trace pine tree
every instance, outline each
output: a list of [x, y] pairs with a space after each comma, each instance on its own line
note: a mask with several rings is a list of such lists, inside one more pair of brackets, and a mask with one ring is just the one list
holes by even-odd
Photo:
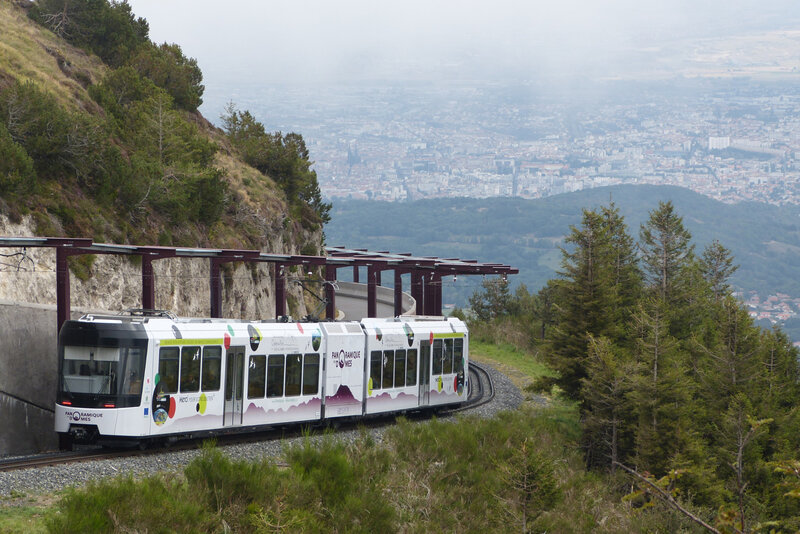
[[553, 280], [549, 280], [547, 284], [536, 294], [533, 304], [532, 317], [540, 323], [539, 335], [539, 339], [543, 341], [545, 340], [550, 327], [556, 324], [556, 312], [554, 304], [558, 297], [557, 286]]
[[571, 227], [571, 233], [565, 240], [568, 245], [572, 245], [572, 250], [562, 249], [562, 280], [557, 281], [561, 298], [558, 307], [558, 320], [551, 332], [549, 356], [553, 365], [559, 373], [558, 385], [572, 398], [580, 398], [581, 380], [586, 377], [585, 363], [587, 356], [589, 334], [600, 336], [606, 333], [610, 317], [607, 311], [608, 298], [604, 293], [608, 288], [603, 279], [603, 262], [608, 241], [602, 217], [597, 212], [584, 210], [581, 228]]
[[751, 394], [757, 386], [761, 371], [758, 357], [760, 338], [759, 329], [754, 326], [746, 310], [732, 297], [727, 297], [716, 308], [712, 316], [714, 323], [705, 334], [706, 342], [700, 342], [696, 336], [694, 346], [696, 348], [695, 365], [699, 368], [702, 388], [705, 393], [707, 406], [718, 413], [726, 409], [730, 398], [739, 393]]
[[490, 321], [508, 314], [510, 309], [512, 299], [509, 290], [507, 281], [501, 278], [487, 278], [482, 281], [481, 286], [481, 290], [475, 292], [469, 298], [469, 302], [471, 310], [478, 320], [485, 321]]
[[704, 278], [711, 288], [715, 301], [719, 302], [721, 298], [730, 293], [730, 287], [727, 282], [733, 274], [739, 267], [733, 263], [733, 257], [730, 251], [715, 239], [712, 243], [706, 246], [700, 260], [700, 268]]
[[580, 398], [580, 380], [586, 376], [584, 367], [588, 348], [588, 335], [604, 336], [623, 347], [627, 345], [626, 326], [635, 303], [641, 292], [641, 274], [638, 268], [633, 241], [617, 208], [612, 204], [597, 211], [584, 210], [581, 227], [571, 227], [571, 232], [565, 241], [569, 248], [562, 249], [562, 278], [553, 286], [558, 295], [556, 307], [558, 316], [550, 337], [550, 356], [552, 364], [560, 373], [559, 384], [572, 398]]
[[762, 405], [759, 411], [759, 416], [777, 416], [777, 412], [784, 412], [794, 409], [795, 403], [800, 395], [800, 356], [784, 332], [777, 329], [762, 332], [758, 352], [758, 359], [761, 367], [755, 391], [759, 393], [759, 398]]
[[614, 338], [618, 343], [625, 335], [625, 329], [630, 318], [632, 311], [642, 292], [642, 274], [638, 264], [635, 241], [628, 232], [628, 228], [614, 203], [612, 201], [609, 206], [601, 207], [601, 213], [605, 230], [607, 234], [607, 245], [605, 252], [604, 268], [609, 270], [608, 275], [609, 291], [606, 312], [612, 316], [610, 329], [613, 333]]
[[640, 302], [632, 319], [632, 325], [636, 344], [635, 355], [638, 373], [632, 379], [633, 384], [631, 398], [635, 405], [638, 418], [636, 432], [637, 466], [659, 476], [666, 473], [671, 459], [681, 448], [681, 431], [691, 395], [688, 381], [684, 375], [683, 357], [677, 340], [669, 335], [667, 314], [661, 300], [647, 299]]
[[635, 373], [635, 365], [628, 356], [607, 338], [601, 337], [596, 338], [590, 335], [588, 356], [586, 364], [586, 377], [581, 379], [584, 404], [582, 411], [582, 439], [588, 466], [609, 467], [613, 470], [617, 462], [625, 462], [632, 451], [632, 436], [631, 427], [634, 417], [628, 397], [632, 388], [631, 378]]
[[661, 201], [656, 210], [650, 212], [650, 216], [647, 222], [640, 227], [640, 245], [647, 278], [653, 288], [662, 300], [671, 304], [682, 297], [683, 287], [682, 272], [690, 262], [693, 256], [693, 246], [690, 242], [691, 234], [684, 228], [682, 218], [675, 214], [673, 203]]

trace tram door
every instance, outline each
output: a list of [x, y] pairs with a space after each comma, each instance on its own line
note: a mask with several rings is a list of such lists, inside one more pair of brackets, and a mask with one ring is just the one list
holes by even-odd
[[245, 347], [231, 347], [227, 350], [226, 357], [225, 402], [223, 426], [229, 426], [238, 425], [242, 424], [243, 402], [244, 364]]
[[429, 341], [422, 341], [420, 347], [420, 369], [419, 394], [420, 406], [427, 406], [429, 403], [430, 392], [431, 360], [431, 345]]

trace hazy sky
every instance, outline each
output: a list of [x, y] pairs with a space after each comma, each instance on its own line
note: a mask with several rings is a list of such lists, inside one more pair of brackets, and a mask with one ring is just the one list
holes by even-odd
[[263, 0], [129, 0], [135, 14], [149, 20], [152, 41], [178, 43], [187, 55], [198, 59], [208, 85], [221, 78], [262, 83], [287, 83], [388, 79], [415, 79], [530, 78], [553, 75], [620, 73], [661, 53], [669, 53], [687, 39], [756, 32], [773, 28], [800, 29], [800, 3], [796, 0], [481, 0], [406, 0], [389, 2], [378, 0], [295, 0], [278, 2]]

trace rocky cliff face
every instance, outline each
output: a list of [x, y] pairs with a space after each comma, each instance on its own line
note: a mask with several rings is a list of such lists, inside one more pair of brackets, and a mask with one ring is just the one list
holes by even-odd
[[[100, 311], [117, 311], [142, 307], [142, 284], [140, 263], [126, 256], [108, 255], [97, 255], [88, 270], [89, 277], [82, 281], [74, 272], [70, 277], [71, 306]], [[0, 299], [39, 304], [56, 304], [56, 256], [54, 248], [0, 248]], [[173, 258], [154, 261], [153, 266], [156, 284], [155, 304], [157, 308], [169, 310], [180, 316], [204, 317], [209, 315], [210, 303], [210, 261], [206, 259], [193, 259]], [[274, 282], [274, 267], [267, 263], [249, 264], [235, 263], [223, 266], [223, 304], [222, 313], [224, 317], [248, 319], [266, 319], [275, 317]], [[0, 214], [0, 236], [35, 236], [35, 227], [29, 216], [17, 224], [13, 223], [6, 217]], [[292, 316], [299, 317], [307, 313], [300, 285], [291, 283], [294, 274], [289, 272], [286, 291], [288, 304], [287, 309]], [[299, 254], [298, 245], [288, 242], [284, 235], [276, 235], [265, 252]], [[306, 236], [296, 242], [321, 242], [320, 236]]]

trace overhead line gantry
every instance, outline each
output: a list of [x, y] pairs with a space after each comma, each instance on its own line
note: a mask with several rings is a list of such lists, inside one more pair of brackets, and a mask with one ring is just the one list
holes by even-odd
[[275, 317], [286, 316], [286, 271], [288, 267], [301, 266], [305, 272], [314, 267], [324, 268], [326, 315], [329, 320], [335, 319], [335, 286], [337, 269], [352, 266], [354, 282], [359, 283], [359, 267], [367, 267], [367, 317], [377, 317], [377, 288], [381, 283], [381, 272], [394, 271], [394, 316], [402, 315], [402, 274], [411, 274], [410, 292], [417, 304], [416, 313], [423, 315], [440, 315], [442, 306], [442, 276], [473, 275], [501, 275], [518, 274], [518, 269], [506, 265], [448, 258], [414, 256], [408, 253], [397, 253], [340, 247], [326, 247], [327, 256], [275, 254], [256, 250], [124, 245], [97, 243], [87, 238], [23, 237], [0, 237], [0, 247], [29, 248], [53, 248], [56, 252], [57, 329], [70, 317], [70, 284], [68, 258], [76, 255], [95, 254], [138, 256], [142, 259], [142, 308], [155, 309], [155, 280], [152, 261], [169, 258], [204, 258], [210, 261], [210, 317], [221, 317], [222, 293], [221, 265], [234, 262], [255, 263], [271, 263], [274, 268], [275, 298]]

